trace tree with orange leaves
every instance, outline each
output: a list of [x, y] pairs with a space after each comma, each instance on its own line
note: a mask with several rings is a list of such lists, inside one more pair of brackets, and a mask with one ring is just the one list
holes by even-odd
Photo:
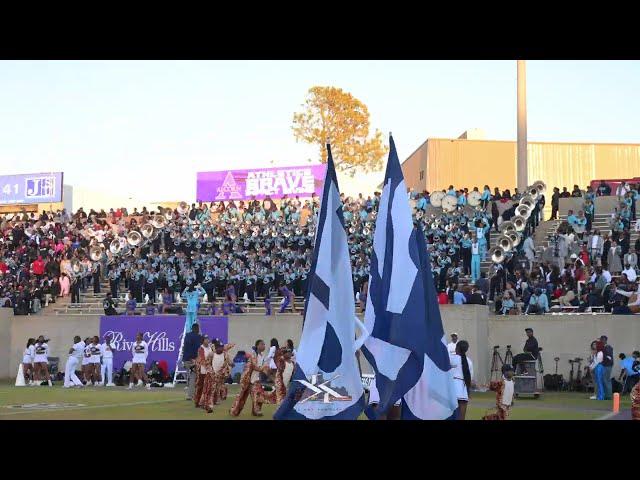
[[326, 143], [330, 141], [336, 168], [352, 176], [359, 171], [367, 172], [381, 170], [387, 149], [382, 140], [382, 133], [377, 130], [370, 136], [369, 112], [366, 105], [349, 93], [339, 88], [315, 86], [309, 89], [302, 111], [294, 114], [293, 123], [293, 130], [296, 140], [318, 145], [321, 161], [326, 164]]

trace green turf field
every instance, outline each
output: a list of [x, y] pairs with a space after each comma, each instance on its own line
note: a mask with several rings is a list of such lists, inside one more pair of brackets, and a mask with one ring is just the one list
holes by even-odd
[[[185, 400], [183, 386], [174, 389], [158, 388], [149, 390], [138, 388], [130, 391], [122, 387], [91, 387], [83, 389], [64, 389], [59, 385], [52, 387], [17, 387], [4, 382], [0, 386], [0, 420], [82, 420], [86, 419], [115, 420], [135, 419], [140, 420], [237, 420], [229, 416], [228, 411], [237, 392], [237, 385], [230, 386], [228, 400], [207, 415], [203, 410], [194, 408], [193, 403]], [[585, 420], [596, 419], [611, 412], [611, 401], [589, 401], [589, 395], [578, 393], [548, 393], [537, 399], [517, 399], [510, 418], [514, 420]], [[494, 403], [496, 395], [492, 392], [473, 394], [467, 414], [468, 419], [479, 419]], [[264, 417], [256, 418], [250, 415], [250, 400], [238, 419], [270, 420], [275, 408], [272, 404], [263, 407]], [[628, 396], [621, 401], [621, 409], [630, 408]], [[48, 404], [54, 408], [33, 404]]]

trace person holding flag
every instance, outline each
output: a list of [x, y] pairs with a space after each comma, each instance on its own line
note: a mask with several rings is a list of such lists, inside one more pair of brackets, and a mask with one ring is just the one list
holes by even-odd
[[287, 394], [274, 415], [275, 420], [293, 419], [356, 420], [364, 408], [364, 393], [356, 352], [368, 334], [360, 323], [361, 337], [356, 341], [356, 324], [353, 320], [355, 309], [353, 281], [349, 250], [335, 168], [329, 144], [327, 146], [327, 167], [321, 206], [317, 223], [311, 270], [307, 278], [308, 286], [303, 314], [303, 326], [301, 338], [296, 355], [296, 362]]
[[379, 400], [377, 409], [366, 409], [367, 417], [374, 419], [381, 418], [401, 398], [401, 419], [448, 419], [458, 406], [452, 373], [425, 239], [421, 228], [414, 228], [410, 207], [406, 195], [407, 191], [394, 142], [390, 135], [390, 151], [376, 224], [370, 270], [369, 291], [365, 313], [365, 328], [370, 333], [362, 349], [364, 356], [374, 369]]

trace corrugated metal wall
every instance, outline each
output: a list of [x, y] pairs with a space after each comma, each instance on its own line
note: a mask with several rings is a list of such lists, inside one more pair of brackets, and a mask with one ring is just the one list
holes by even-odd
[[[512, 192], [516, 182], [516, 142], [462, 140], [456, 139], [430, 139], [410, 156], [402, 166], [408, 186], [418, 190], [426, 189], [430, 190], [446, 188], [450, 185], [482, 188], [484, 184], [502, 189], [509, 188]], [[630, 144], [595, 144], [539, 143], [533, 142], [528, 144], [528, 171], [529, 183], [542, 179], [550, 188], [566, 186], [570, 191], [575, 183], [583, 190], [592, 179], [607, 178], [628, 178], [640, 175], [640, 145]], [[427, 164], [424, 180], [419, 180], [419, 172], [426, 156]]]

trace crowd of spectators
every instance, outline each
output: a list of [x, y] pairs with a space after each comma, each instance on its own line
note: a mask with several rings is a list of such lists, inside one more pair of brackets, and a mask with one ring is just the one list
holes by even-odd
[[[80, 292], [92, 287], [99, 294], [101, 280], [108, 280], [110, 293], [115, 300], [125, 290], [140, 304], [147, 294], [151, 301], [169, 305], [183, 289], [200, 284], [210, 301], [234, 288], [236, 295], [252, 301], [284, 290], [304, 295], [310, 265], [319, 199], [314, 196], [309, 199], [292, 198], [191, 204], [190, 208], [129, 211], [124, 208], [86, 212], [81, 208], [72, 215], [65, 211], [17, 214], [0, 219], [0, 305], [14, 308], [16, 314], [32, 313], [61, 297], [70, 295], [73, 302], [80, 302]], [[477, 243], [480, 260], [486, 260], [491, 246], [490, 232], [516, 215], [515, 209], [522, 192], [485, 188], [479, 192], [480, 206], [468, 206], [469, 193], [479, 190], [455, 189], [451, 186], [443, 192], [456, 198], [457, 209], [451, 213], [429, 209], [431, 194], [410, 191], [415, 223], [422, 228], [427, 239], [434, 279], [443, 303], [475, 303], [494, 302], [497, 313], [511, 313], [523, 301], [527, 313], [547, 311], [554, 298], [586, 308], [600, 304], [612, 308], [634, 303], [634, 297], [625, 295], [634, 288], [637, 254], [630, 249], [628, 228], [610, 239], [586, 228], [586, 244], [578, 244], [575, 228], [559, 235], [558, 255], [540, 259], [536, 257], [532, 236], [541, 218], [545, 200], [541, 195], [522, 235], [519, 246], [502, 262], [484, 271], [474, 271], [472, 257]], [[380, 193], [370, 196], [342, 197], [344, 220], [349, 242], [354, 278], [354, 293], [365, 299], [374, 231]], [[126, 237], [158, 217], [164, 218], [164, 225], [137, 245], [130, 245]], [[596, 288], [600, 266], [616, 277], [614, 287]], [[631, 222], [635, 217], [635, 208], [627, 205], [625, 200], [639, 194], [635, 188], [619, 189]], [[582, 192], [574, 186], [574, 198], [580, 193], [587, 202], [593, 200], [591, 189]], [[97, 262], [90, 257], [97, 247], [102, 251]], [[556, 199], [559, 189], [554, 189], [552, 208]], [[576, 216], [581, 224], [584, 211]], [[611, 254], [620, 256], [620, 265]], [[617, 300], [609, 299], [613, 290]]]

